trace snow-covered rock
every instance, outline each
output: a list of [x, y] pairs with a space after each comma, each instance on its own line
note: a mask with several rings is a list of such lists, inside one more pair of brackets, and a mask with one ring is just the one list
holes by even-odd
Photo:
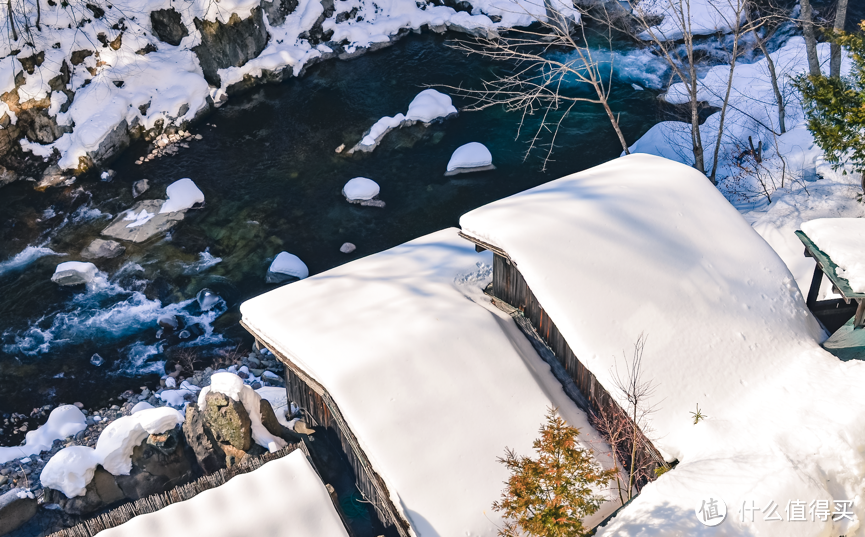
[[78, 433], [86, 428], [86, 419], [82, 411], [73, 405], [61, 405], [51, 411], [45, 424], [25, 435], [25, 442], [23, 446], [0, 447], [0, 464], [19, 458], [37, 454], [43, 451], [50, 450], [55, 440], [61, 440]]
[[248, 414], [251, 422], [252, 439], [258, 444], [272, 452], [276, 451], [286, 446], [286, 442], [282, 438], [272, 435], [263, 425], [261, 415], [261, 395], [255, 392], [250, 386], [246, 385], [240, 377], [230, 372], [219, 372], [212, 375], [210, 386], [204, 388], [199, 392], [198, 403], [198, 410], [204, 412], [206, 404], [206, 397], [209, 393], [214, 392], [223, 394], [235, 401], [240, 401]]
[[195, 204], [204, 203], [204, 195], [194, 182], [188, 178], [183, 178], [173, 183], [167, 187], [166, 192], [168, 198], [159, 210], [160, 214], [182, 211], [192, 208]]
[[285, 388], [279, 387], [266, 386], [255, 390], [262, 399], [266, 399], [270, 404], [280, 424], [292, 430], [292, 428], [286, 415], [289, 410], [289, 403], [287, 399], [287, 393]]
[[160, 213], [160, 209], [167, 203], [160, 200], [144, 200], [137, 203], [130, 209], [120, 214], [102, 231], [102, 235], [118, 239], [134, 242], [143, 242], [156, 235], [170, 229], [185, 217], [185, 211], [177, 211], [165, 213]]
[[421, 91], [412, 101], [405, 116], [409, 120], [429, 123], [435, 120], [457, 114], [457, 109], [453, 106], [451, 97], [437, 90], [431, 88]]
[[101, 461], [95, 450], [85, 446], [68, 446], [58, 452], [47, 462], [40, 475], [40, 480], [44, 488], [49, 488], [61, 491], [69, 498], [84, 495], [87, 484], [92, 480], [97, 466]]
[[495, 168], [492, 164], [492, 156], [487, 147], [480, 143], [476, 142], [471, 142], [456, 149], [453, 154], [447, 165], [447, 171], [445, 175], [453, 175], [461, 173], [490, 170]]
[[376, 197], [380, 191], [379, 185], [374, 181], [370, 179], [362, 177], [357, 177], [348, 181], [343, 188], [342, 193], [348, 201], [357, 201], [370, 200]]
[[151, 434], [160, 434], [184, 422], [184, 415], [172, 408], [165, 407], [142, 410], [131, 415], [119, 418], [107, 426], [100, 435], [95, 449], [98, 461], [107, 471], [114, 475], [128, 475], [132, 465], [131, 460], [133, 449]]
[[151, 404], [145, 401], [140, 401], [134, 405], [130, 411], [130, 414], [134, 414], [140, 411], [155, 408]]
[[58, 264], [52, 277], [51, 281], [63, 286], [68, 286], [85, 284], [91, 282], [98, 273], [97, 267], [93, 263], [87, 262], [70, 261]]
[[295, 255], [283, 251], [276, 256], [269, 267], [266, 277], [267, 283], [280, 283], [289, 279], [303, 279], [309, 276], [309, 271], [307, 266]]

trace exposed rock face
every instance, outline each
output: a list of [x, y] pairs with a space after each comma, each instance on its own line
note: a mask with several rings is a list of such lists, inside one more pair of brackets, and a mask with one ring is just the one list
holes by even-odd
[[19, 178], [17, 173], [2, 166], [0, 166], [0, 187], [13, 182]]
[[263, 10], [259, 7], [252, 9], [250, 18], [241, 20], [235, 12], [231, 15], [227, 23], [195, 19], [194, 22], [202, 37], [201, 44], [192, 49], [197, 56], [207, 82], [220, 87], [221, 83], [218, 73], [219, 69], [234, 66], [239, 67], [260, 54], [266, 46], [268, 39], [268, 35], [263, 19]]
[[81, 252], [81, 256], [86, 259], [109, 258], [113, 258], [123, 254], [126, 248], [118, 242], [111, 240], [96, 239]]
[[245, 452], [249, 451], [252, 444], [251, 431], [251, 421], [242, 403], [234, 400], [224, 394], [216, 392], [210, 392], [205, 397], [206, 405], [204, 411], [204, 418], [214, 437], [219, 443], [231, 446]]
[[173, 8], [152, 11], [150, 17], [153, 31], [157, 38], [164, 42], [175, 46], [179, 45], [182, 39], [190, 34], [182, 21], [181, 15]]
[[186, 418], [183, 426], [183, 430], [187, 443], [191, 447], [200, 466], [205, 473], [212, 473], [225, 467], [225, 454], [220, 445], [206, 426], [203, 413], [199, 411], [195, 404], [189, 404], [186, 409]]
[[0, 535], [4, 535], [17, 529], [32, 518], [36, 514], [38, 505], [37, 500], [26, 495], [23, 489], [19, 488], [13, 488], [6, 493], [0, 496]]
[[53, 489], [45, 489], [45, 503], [57, 503], [66, 513], [76, 515], [84, 515], [92, 513], [118, 501], [122, 500], [124, 496], [121, 490], [117, 485], [114, 477], [100, 466], [97, 466], [93, 479], [88, 483], [84, 495], [68, 498], [61, 492]]
[[284, 22], [286, 17], [296, 9], [298, 5], [298, 0], [278, 0], [266, 1], [261, 1], [261, 5], [266, 15], [271, 26], [281, 26]]
[[115, 477], [114, 479], [126, 498], [134, 500], [153, 494], [159, 493], [190, 481], [194, 478], [194, 472], [189, 460], [185, 454], [183, 435], [179, 429], [173, 429], [159, 435], [151, 435], [133, 450], [131, 471], [129, 475]]

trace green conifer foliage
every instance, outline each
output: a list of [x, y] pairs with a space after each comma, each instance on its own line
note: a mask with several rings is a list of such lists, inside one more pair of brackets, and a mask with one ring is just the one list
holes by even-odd
[[537, 458], [518, 456], [512, 449], [506, 449], [506, 456], [498, 460], [507, 467], [511, 474], [501, 499], [493, 504], [493, 509], [502, 513], [506, 524], [498, 531], [501, 537], [531, 536], [540, 537], [576, 537], [586, 535], [581, 519], [596, 512], [605, 499], [596, 493], [604, 489], [614, 477], [614, 470], [604, 470], [594, 461], [592, 451], [582, 448], [577, 441], [579, 430], [567, 425], [554, 409], [549, 409], [546, 418], [546, 424], [541, 427], [540, 436], [533, 444]]
[[850, 74], [846, 77], [834, 78], [823, 76], [801, 76], [795, 82], [803, 97], [808, 125], [818, 146], [825, 152], [827, 160], [837, 168], [844, 164], [850, 163], [855, 171], [865, 172], [865, 20], [860, 25], [861, 31], [856, 33], [836, 32], [829, 32], [832, 42], [839, 44], [850, 52], [854, 64]]

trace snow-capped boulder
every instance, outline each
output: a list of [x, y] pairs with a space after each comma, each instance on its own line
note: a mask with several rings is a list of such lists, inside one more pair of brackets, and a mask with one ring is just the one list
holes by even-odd
[[476, 142], [471, 142], [456, 149], [448, 163], [445, 175], [448, 176], [464, 173], [490, 170], [496, 168], [492, 164], [492, 157], [490, 152], [487, 147], [480, 143]]
[[357, 177], [348, 181], [343, 188], [342, 193], [349, 202], [358, 202], [367, 200], [371, 200], [379, 194], [380, 188], [376, 182], [370, 179], [363, 177]]
[[69, 261], [57, 265], [55, 272], [51, 277], [51, 281], [60, 285], [65, 286], [79, 285], [89, 283], [96, 275], [98, 271], [97, 267], [92, 263], [87, 262]]
[[410, 120], [415, 121], [420, 121], [424, 123], [429, 123], [436, 119], [444, 118], [457, 113], [457, 109], [453, 106], [451, 97], [432, 88], [421, 91], [411, 102], [405, 117]]
[[138, 243], [145, 241], [154, 236], [170, 229], [180, 221], [184, 219], [185, 211], [179, 211], [160, 213], [161, 208], [170, 202], [161, 200], [144, 200], [137, 203], [131, 208], [121, 213], [102, 231], [102, 235], [117, 239], [125, 240]]
[[182, 211], [192, 208], [195, 204], [204, 203], [204, 195], [191, 179], [187, 178], [183, 178], [173, 183], [167, 187], [166, 192], [168, 198], [159, 210], [160, 214]]
[[132, 415], [121, 417], [107, 426], [100, 435], [95, 450], [99, 461], [106, 470], [116, 476], [129, 474], [132, 467], [132, 460], [133, 449], [137, 446], [151, 434], [161, 434], [184, 422], [184, 415], [169, 406], [150, 409], [142, 410]]
[[303, 279], [309, 276], [309, 271], [307, 266], [295, 255], [283, 251], [276, 256], [269, 267], [266, 277], [267, 283], [282, 283], [287, 281]]
[[43, 469], [40, 478], [43, 487], [58, 490], [69, 498], [84, 495], [88, 484], [91, 480], [100, 461], [95, 449], [84, 446], [71, 446], [62, 449], [51, 458]]

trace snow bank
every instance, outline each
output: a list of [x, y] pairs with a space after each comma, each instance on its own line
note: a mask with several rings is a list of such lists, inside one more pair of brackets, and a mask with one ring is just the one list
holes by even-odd
[[639, 37], [644, 40], [650, 40], [656, 38], [662, 41], [673, 41], [683, 39], [685, 32], [680, 21], [684, 18], [688, 20], [689, 32], [695, 35], [707, 35], [731, 32], [741, 21], [737, 21], [736, 8], [737, 2], [724, 0], [689, 0], [685, 3], [674, 0], [640, 0], [634, 11], [640, 12], [648, 19], [655, 17], [663, 17], [661, 23], [640, 34]]
[[[857, 395], [865, 378], [865, 362], [840, 362], [817, 345], [822, 333], [783, 262], [701, 174], [688, 167], [646, 155], [632, 155], [478, 208], [460, 218], [463, 232], [506, 251], [575, 354], [616, 397], [614, 370], [642, 333], [648, 337], [643, 360], [643, 380], [655, 384], [648, 435], [669, 459], [679, 459], [679, 465], [648, 486], [597, 535], [690, 535], [700, 533], [694, 510], [710, 495], [722, 498], [728, 509], [727, 519], [718, 529], [720, 535], [819, 536], [852, 535], [865, 513], [860, 491], [865, 475], [865, 427], [860, 423], [865, 404]], [[849, 502], [855, 521], [829, 519], [789, 523], [766, 521], [760, 509], [774, 501], [782, 515], [789, 502], [825, 501]], [[741, 507], [759, 506], [753, 522], [741, 517]], [[695, 425], [691, 415], [697, 404], [706, 418]]]
[[[785, 122], [788, 132], [779, 137], [778, 110], [765, 57], [753, 63], [739, 63], [735, 69], [721, 146], [718, 173], [719, 187], [730, 200], [740, 206], [765, 200], [766, 189], [769, 194], [782, 186], [780, 179], [774, 182], [771, 178], [785, 176], [785, 186], [793, 180], [810, 179], [813, 174], [813, 141], [804, 129], [804, 113], [799, 96], [791, 83], [795, 77], [807, 71], [807, 59], [803, 37], [792, 37], [779, 49], [771, 54], [785, 101]], [[630, 148], [631, 153], [649, 153], [690, 165], [694, 163], [689, 122], [665, 121], [655, 125]], [[728, 64], [711, 68], [699, 81], [698, 99], [716, 107], [722, 107], [729, 71]], [[718, 140], [719, 112], [708, 117], [700, 128], [707, 170], [711, 169], [715, 144]], [[759, 175], [742, 155], [750, 149], [748, 139], [750, 135], [755, 146], [764, 146]], [[684, 84], [678, 83], [671, 85], [664, 97], [669, 103], [684, 104], [690, 101]], [[821, 64], [827, 66], [830, 46], [824, 43], [817, 46]], [[851, 63], [848, 56], [844, 55], [841, 72], [848, 73]]]
[[827, 254], [838, 267], [837, 274], [848, 281], [853, 291], [859, 293], [865, 292], [865, 219], [859, 218], [829, 218], [808, 221], [802, 224], [802, 229], [820, 250]]
[[309, 276], [309, 271], [307, 266], [295, 255], [283, 251], [276, 256], [269, 267], [269, 272], [278, 274], [282, 274], [294, 277], [299, 279], [303, 279]]
[[34, 430], [26, 433], [24, 446], [0, 447], [0, 465], [19, 458], [38, 454], [43, 451], [50, 450], [55, 440], [61, 440], [78, 433], [86, 428], [86, 419], [83, 413], [76, 407], [72, 405], [61, 405], [51, 411], [45, 424]]
[[246, 385], [240, 377], [233, 373], [227, 372], [217, 372], [211, 378], [211, 385], [202, 389], [199, 394], [198, 403], [199, 410], [203, 411], [206, 405], [205, 399], [207, 394], [211, 392], [221, 393], [236, 401], [240, 401], [249, 415], [251, 421], [252, 437], [255, 442], [273, 452], [277, 451], [287, 445], [284, 440], [269, 433], [262, 423], [260, 407], [261, 396], [253, 390], [250, 386]]
[[349, 537], [321, 479], [302, 452], [298, 450], [266, 464], [252, 472], [235, 476], [225, 484], [206, 491], [188, 500], [170, 505], [156, 512], [140, 515], [121, 525], [101, 532], [104, 537], [139, 537], [143, 535], [206, 535], [210, 537], [232, 537], [240, 535], [270, 535], [291, 533], [292, 537]]
[[[556, 406], [568, 422], [582, 430], [582, 441], [605, 453], [603, 443], [510, 317], [490, 305], [481, 290], [489, 281], [490, 253], [478, 254], [452, 227], [269, 292], [240, 305], [244, 323], [269, 346], [287, 356], [326, 389], [333, 398], [377, 473], [384, 479], [395, 506], [402, 511], [416, 536], [494, 535], [502, 519], [489, 508], [499, 497], [508, 472], [497, 460], [507, 447], [528, 455], [548, 406]], [[392, 326], [400, 326], [400, 337], [393, 337]], [[465, 276], [482, 272], [480, 279]], [[467, 409], [471, 409], [472, 419], [465, 419]]]
[[460, 169], [468, 169], [484, 167], [485, 168], [492, 165], [492, 156], [489, 150], [483, 144], [476, 142], [471, 142], [456, 149], [448, 163], [447, 168], [447, 172], [453, 172]]
[[95, 450], [97, 460], [107, 471], [114, 475], [128, 475], [131, 469], [131, 458], [133, 449], [151, 434], [160, 434], [184, 422], [184, 416], [178, 411], [168, 407], [141, 410], [132, 415], [122, 417], [109, 424], [100, 434]]
[[43, 487], [61, 491], [69, 498], [85, 495], [86, 486], [93, 479], [96, 467], [100, 462], [94, 449], [84, 446], [70, 446], [59, 451], [47, 462], [40, 475], [40, 480]]
[[342, 192], [348, 201], [364, 200], [368, 200], [372, 199], [378, 195], [380, 191], [380, 187], [376, 182], [364, 177], [357, 177], [348, 181], [343, 188]]
[[187, 178], [183, 178], [173, 183], [167, 187], [166, 191], [168, 198], [162, 206], [159, 212], [161, 214], [186, 210], [193, 207], [196, 203], [204, 203], [204, 195], [191, 179]]

